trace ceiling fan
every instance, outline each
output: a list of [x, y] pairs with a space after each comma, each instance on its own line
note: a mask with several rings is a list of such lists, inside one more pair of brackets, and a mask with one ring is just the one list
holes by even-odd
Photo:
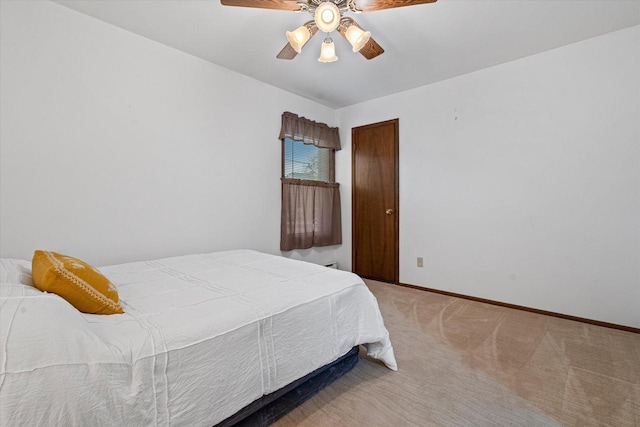
[[353, 52], [360, 52], [365, 58], [369, 60], [382, 54], [384, 50], [371, 36], [370, 32], [363, 30], [352, 18], [343, 15], [350, 12], [355, 13], [374, 11], [434, 2], [438, 0], [221, 0], [221, 5], [294, 11], [311, 13], [314, 19], [307, 22], [293, 31], [286, 33], [288, 42], [276, 58], [290, 60], [295, 58], [305, 44], [320, 30], [327, 33], [322, 45], [319, 62], [332, 62], [338, 59], [335, 53], [335, 48], [329, 34], [335, 30], [352, 45]]

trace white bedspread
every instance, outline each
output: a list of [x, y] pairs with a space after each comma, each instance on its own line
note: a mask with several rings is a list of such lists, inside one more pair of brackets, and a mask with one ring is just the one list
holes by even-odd
[[58, 296], [41, 292], [27, 285], [0, 284], [0, 425], [121, 425], [172, 425], [211, 426], [223, 420], [251, 402], [336, 359], [358, 343], [367, 345], [369, 355], [382, 360], [390, 369], [397, 369], [393, 351], [376, 300], [359, 277], [350, 273], [247, 250], [240, 250], [118, 265], [99, 269], [117, 286], [125, 313], [120, 315], [93, 315], [80, 313]]

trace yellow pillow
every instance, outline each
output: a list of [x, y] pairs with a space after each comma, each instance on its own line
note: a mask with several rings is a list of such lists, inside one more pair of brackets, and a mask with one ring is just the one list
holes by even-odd
[[96, 314], [115, 314], [123, 312], [115, 286], [96, 269], [84, 262], [73, 257], [52, 252], [36, 250], [32, 262], [32, 274], [34, 285], [42, 291], [55, 293], [65, 299], [81, 312]]

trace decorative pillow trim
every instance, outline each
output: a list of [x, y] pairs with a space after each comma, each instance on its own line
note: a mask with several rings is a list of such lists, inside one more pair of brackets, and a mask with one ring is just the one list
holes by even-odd
[[112, 310], [118, 312], [122, 312], [122, 309], [119, 303], [108, 298], [97, 290], [87, 282], [66, 269], [63, 262], [54, 257], [52, 253], [47, 251], [45, 254], [47, 258], [55, 268], [55, 272], [63, 276], [77, 286], [81, 288], [91, 297], [100, 304], [108, 306]]

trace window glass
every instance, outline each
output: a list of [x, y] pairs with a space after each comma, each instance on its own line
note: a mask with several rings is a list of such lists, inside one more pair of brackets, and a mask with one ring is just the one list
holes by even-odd
[[283, 171], [283, 177], [288, 178], [332, 182], [332, 172], [333, 150], [325, 148], [319, 148], [313, 145], [285, 138], [283, 142], [284, 146]]

